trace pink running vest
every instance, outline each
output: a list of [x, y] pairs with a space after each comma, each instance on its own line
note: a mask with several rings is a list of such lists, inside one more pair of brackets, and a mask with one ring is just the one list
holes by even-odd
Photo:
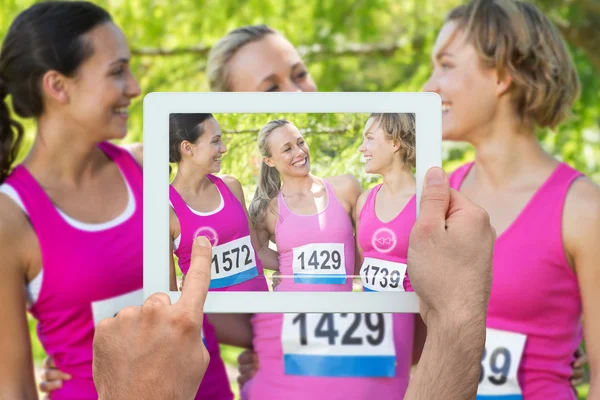
[[[571, 363], [574, 359], [574, 353], [582, 339], [582, 307], [576, 275], [568, 263], [562, 241], [562, 217], [566, 195], [572, 183], [583, 174], [561, 162], [552, 174], [537, 191], [511, 225], [496, 240], [493, 262], [493, 280], [487, 318], [488, 333], [485, 353], [482, 362], [482, 377], [477, 398], [481, 400], [504, 399], [544, 400], [549, 399], [577, 399], [569, 382], [572, 371]], [[470, 163], [459, 168], [450, 176], [450, 185], [458, 190], [474, 163]], [[520, 355], [517, 373], [517, 384], [510, 381], [510, 367], [517, 363]], [[517, 394], [509, 395], [517, 385], [521, 387], [522, 397]], [[481, 395], [482, 386], [489, 388], [489, 395]], [[508, 388], [503, 396], [492, 394]]]
[[170, 202], [179, 220], [181, 235], [179, 246], [175, 252], [182, 272], [185, 274], [189, 268], [192, 244], [194, 239], [200, 235], [204, 235], [210, 240], [213, 247], [213, 256], [210, 291], [269, 291], [261, 263], [251, 243], [248, 220], [244, 207], [220, 178], [210, 174], [206, 177], [215, 184], [224, 202], [223, 208], [217, 212], [209, 215], [198, 215], [191, 210], [174, 187], [170, 186]]
[[293, 213], [288, 207], [283, 196], [280, 191], [278, 198], [278, 217], [275, 229], [275, 234], [280, 266], [279, 270], [282, 276], [281, 282], [274, 290], [279, 291], [351, 291], [355, 262], [355, 249], [352, 222], [345, 209], [336, 196], [328, 181], [323, 179], [324, 184], [327, 194], [328, 203], [325, 209], [315, 215], [301, 215]]
[[[362, 250], [363, 258], [371, 258], [396, 263], [400, 263], [406, 267], [410, 233], [416, 220], [416, 196], [412, 197], [402, 211], [393, 219], [386, 223], [381, 222], [375, 212], [376, 197], [382, 185], [378, 184], [370, 191], [359, 217], [359, 223], [358, 240]], [[375, 270], [367, 264], [362, 266], [361, 275], [364, 291], [380, 291], [399, 290], [412, 291], [408, 275], [393, 266], [389, 268], [385, 265], [375, 266]]]
[[[378, 184], [369, 193], [366, 201], [360, 213], [357, 236], [364, 260], [361, 270], [361, 277], [364, 291], [392, 291], [399, 290], [412, 291], [410, 281], [405, 273], [410, 232], [416, 220], [416, 200], [414, 195], [399, 214], [389, 222], [385, 223], [378, 218], [375, 211], [376, 196], [382, 185]], [[415, 314], [393, 314], [394, 332], [394, 342], [396, 350], [396, 374], [394, 378], [389, 380], [387, 387], [381, 389], [380, 399], [401, 399], [404, 395], [408, 386], [412, 361], [412, 351], [414, 332]]]
[[[254, 330], [254, 348], [258, 355], [260, 367], [254, 378], [245, 384], [242, 395], [242, 399], [253, 400], [285, 399], [290, 400], [321, 399], [361, 400], [376, 396], [388, 390], [390, 379], [384, 376], [395, 373], [395, 357], [388, 352], [394, 350], [393, 340], [383, 326], [391, 327], [390, 318], [385, 326], [383, 316], [371, 314], [269, 314], [255, 314], [252, 319]], [[285, 203], [283, 196], [279, 197], [279, 221], [276, 226], [276, 239], [280, 257], [280, 272], [292, 278], [283, 281], [275, 290], [281, 291], [351, 291], [351, 279], [340, 278], [333, 267], [338, 257], [332, 255], [334, 251], [343, 251], [345, 259], [344, 269], [347, 276], [352, 276], [354, 269], [354, 251], [353, 228], [350, 218], [328, 182], [324, 180], [328, 201], [327, 208], [314, 215], [300, 215], [292, 213]], [[376, 355], [368, 352], [351, 354], [347, 353], [348, 348], [368, 348], [368, 340], [378, 341], [383, 351]], [[304, 266], [311, 274], [302, 275], [302, 257], [304, 257]], [[313, 350], [321, 348], [325, 353], [315, 354]], [[367, 325], [373, 327], [374, 331], [368, 330]], [[296, 259], [296, 271], [292, 266]], [[379, 341], [383, 337], [387, 337], [387, 341]]]
[[93, 302], [118, 296], [141, 289], [143, 280], [142, 259], [142, 169], [128, 152], [108, 143], [102, 143], [98, 147], [116, 163], [129, 184], [135, 199], [135, 213], [119, 225], [105, 230], [93, 232], [77, 230], [65, 221], [43, 189], [23, 165], [18, 165], [5, 182], [12, 186], [20, 196], [39, 242], [43, 269], [43, 281], [38, 299], [29, 310], [38, 321], [37, 332], [45, 351], [54, 358], [58, 369], [72, 375], [73, 379], [64, 382], [63, 387], [52, 392], [52, 399], [98, 399], [92, 377], [92, 345], [94, 333]]

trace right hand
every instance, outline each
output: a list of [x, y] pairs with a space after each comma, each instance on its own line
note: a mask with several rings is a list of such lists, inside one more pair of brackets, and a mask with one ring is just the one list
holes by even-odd
[[[178, 301], [172, 305], [169, 295], [165, 293], [156, 293], [147, 298], [142, 307], [128, 307], [120, 311], [116, 317], [103, 319], [96, 328], [93, 345], [93, 379], [100, 398], [105, 400], [114, 399], [147, 399], [158, 400], [194, 398], [208, 365], [210, 356], [201, 338], [204, 313], [203, 309], [210, 282], [210, 270], [212, 251], [210, 243], [205, 237], [201, 236], [195, 239], [191, 254], [191, 261], [184, 288]], [[153, 386], [149, 384], [160, 382]]]
[[241, 390], [244, 384], [248, 381], [254, 377], [259, 368], [258, 358], [256, 353], [253, 350], [247, 349], [238, 356], [238, 369], [239, 375], [237, 381]]
[[491, 288], [492, 270], [491, 264], [496, 234], [491, 225], [489, 217], [485, 210], [471, 202], [459, 192], [450, 189], [448, 179], [441, 168], [434, 167], [428, 171], [420, 205], [420, 213], [411, 232], [408, 256], [408, 273], [413, 287], [419, 298], [421, 315], [428, 328], [432, 322], [459, 323], [472, 320], [485, 321]]
[[272, 286], [273, 290], [280, 284], [282, 280], [280, 271], [278, 270], [272, 274]]
[[72, 378], [69, 374], [63, 372], [58, 369], [57, 368], [52, 357], [49, 357], [44, 360], [40, 374], [39, 379], [39, 388], [40, 392], [49, 394], [51, 392], [61, 388], [63, 385], [64, 381], [69, 380]]

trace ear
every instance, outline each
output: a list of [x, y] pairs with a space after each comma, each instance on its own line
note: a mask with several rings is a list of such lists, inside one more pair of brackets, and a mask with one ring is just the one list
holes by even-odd
[[498, 97], [505, 95], [509, 90], [511, 86], [512, 82], [512, 78], [506, 70], [500, 73], [496, 70], [496, 93]]
[[70, 100], [68, 86], [67, 77], [60, 73], [54, 70], [50, 70], [45, 73], [42, 78], [42, 91], [44, 95], [62, 104], [68, 104]]
[[189, 156], [189, 157], [193, 156], [193, 150], [192, 146], [190, 142], [185, 140], [181, 142], [180, 147], [180, 153], [183, 155]]
[[395, 154], [399, 150], [401, 146], [399, 141], [395, 139], [392, 140], [393, 144], [393, 149]]
[[274, 163], [272, 159], [269, 157], [264, 157], [263, 160], [264, 163], [270, 167], [274, 167]]

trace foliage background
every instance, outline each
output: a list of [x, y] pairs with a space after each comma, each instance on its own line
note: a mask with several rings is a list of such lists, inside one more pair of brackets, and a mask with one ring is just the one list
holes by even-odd
[[[229, 30], [245, 24], [265, 23], [281, 31], [297, 46], [321, 91], [420, 91], [430, 72], [430, 51], [445, 14], [463, 1], [455, 0], [179, 0], [93, 0], [98, 4], [107, 8], [129, 38], [133, 51], [132, 69], [139, 80], [144, 94], [155, 91], [208, 91], [204, 73], [207, 50]], [[582, 94], [573, 111], [573, 117], [554, 132], [539, 130], [539, 138], [549, 151], [600, 182], [600, 41], [595, 39], [600, 28], [600, 3], [596, 0], [533, 0], [556, 23], [568, 41], [582, 82]], [[355, 134], [349, 132], [339, 134], [320, 134], [311, 136], [310, 143], [313, 149], [319, 149], [319, 156], [313, 164], [320, 175], [354, 173], [366, 187], [374, 181], [362, 173]], [[222, 170], [241, 179], [248, 199], [253, 194], [256, 170], [247, 167], [257, 155], [252, 135], [229, 134], [229, 145], [244, 157], [225, 157]], [[35, 2], [30, 0], [0, 0], [0, 40], [18, 12]], [[448, 170], [473, 157], [472, 148], [461, 144], [445, 144], [444, 149], [444, 165]], [[140, 141], [142, 137], [142, 96], [131, 106], [130, 133], [127, 142]], [[21, 158], [28, 151], [34, 132], [32, 122], [27, 122], [28, 136], [21, 153]], [[43, 358], [43, 352], [32, 331], [36, 360]], [[236, 351], [226, 348], [224, 357], [232, 364]]]

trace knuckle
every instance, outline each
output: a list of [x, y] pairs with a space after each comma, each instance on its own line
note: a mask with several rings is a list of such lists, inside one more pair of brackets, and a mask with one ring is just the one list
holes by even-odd
[[173, 325], [176, 330], [183, 334], [193, 334], [199, 338], [201, 337], [198, 335], [196, 335], [200, 330], [200, 328], [190, 313], [186, 311], [182, 311], [177, 313], [171, 314], [171, 321]]
[[[136, 318], [138, 314], [138, 307], [129, 306], [124, 308], [117, 313], [116, 318], [118, 320], [127, 320]], [[110, 319], [105, 319], [100, 323], [104, 322], [105, 327], [107, 328], [111, 325], [107, 325], [112, 322], [111, 321]]]
[[431, 220], [427, 219], [421, 219], [416, 222], [414, 226], [410, 235], [410, 241], [421, 241], [425, 239], [429, 238], [434, 235], [435, 231], [436, 231], [437, 225], [436, 221]]
[[448, 192], [447, 192], [443, 190], [425, 190], [422, 194], [421, 201], [428, 202], [441, 202], [445, 201], [448, 196]]

